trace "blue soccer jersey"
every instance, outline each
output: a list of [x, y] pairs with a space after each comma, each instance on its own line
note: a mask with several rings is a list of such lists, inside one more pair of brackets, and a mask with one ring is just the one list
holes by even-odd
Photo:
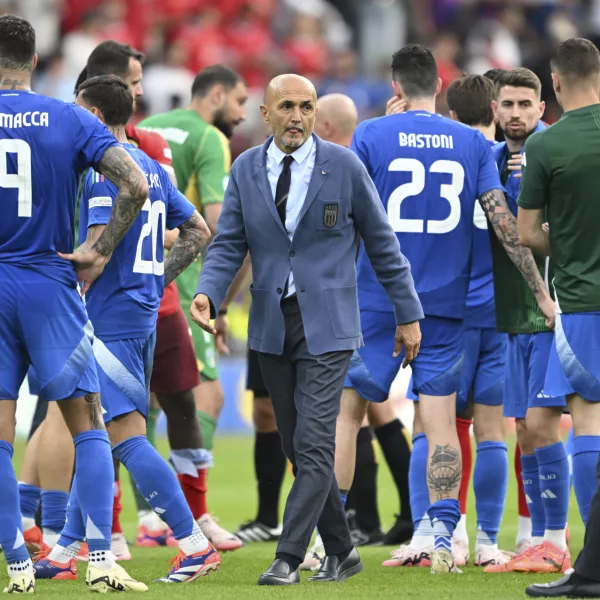
[[[393, 227], [400, 241], [403, 252], [410, 262], [416, 288], [426, 316], [460, 319], [464, 317], [466, 300], [470, 276], [475, 200], [488, 190], [501, 188], [498, 172], [488, 141], [476, 130], [436, 114], [420, 111], [409, 111], [401, 114], [372, 119], [361, 123], [356, 130], [351, 147], [364, 163], [375, 184]], [[392, 307], [371, 266], [365, 251], [360, 249], [357, 268], [359, 302], [361, 307], [377, 311], [391, 311]]]
[[71, 263], [58, 257], [57, 252], [71, 253], [74, 247], [74, 220], [79, 176], [87, 167], [96, 165], [109, 147], [116, 145], [116, 139], [94, 115], [77, 106], [26, 91], [0, 91], [0, 229], [0, 263], [19, 265], [59, 281], [76, 286], [75, 272]]
[[[495, 313], [492, 260], [488, 227], [488, 220], [480, 205], [477, 201], [475, 205], [471, 271], [466, 306], [465, 318], [468, 327], [495, 329], [496, 325]], [[488, 141], [490, 148], [494, 147], [496, 141]]]
[[[86, 306], [97, 337], [107, 341], [146, 337], [154, 330], [158, 309], [164, 290], [164, 228], [172, 229], [178, 227], [192, 216], [194, 208], [172, 184], [163, 168], [140, 150], [129, 144], [122, 144], [147, 176], [149, 187], [149, 197], [135, 221], [115, 250], [101, 277], [91, 286], [86, 295]], [[99, 173], [91, 170], [87, 175], [83, 188], [80, 212], [80, 241], [86, 240], [88, 227], [107, 224], [118, 189]]]

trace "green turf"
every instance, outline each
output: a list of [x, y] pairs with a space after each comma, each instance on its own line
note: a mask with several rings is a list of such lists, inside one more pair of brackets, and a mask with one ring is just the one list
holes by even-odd
[[[133, 549], [134, 560], [123, 564], [133, 576], [149, 584], [148, 598], [206, 599], [257, 598], [322, 598], [326, 599], [402, 597], [458, 600], [492, 598], [496, 600], [524, 597], [524, 589], [529, 583], [552, 580], [555, 576], [535, 576], [511, 574], [486, 575], [479, 569], [467, 567], [462, 575], [443, 577], [432, 577], [427, 569], [387, 569], [380, 566], [392, 548], [365, 548], [360, 550], [366, 572], [342, 584], [312, 584], [305, 582], [305, 574], [301, 585], [290, 588], [260, 588], [256, 586], [257, 579], [273, 558], [275, 544], [251, 544], [234, 553], [225, 555], [219, 573], [187, 585], [176, 587], [151, 582], [167, 573], [172, 549]], [[215, 444], [216, 468], [209, 473], [209, 508], [226, 528], [233, 530], [243, 521], [254, 516], [256, 501], [251, 438], [221, 437]], [[84, 579], [86, 566], [80, 562], [80, 580], [76, 582], [38, 582], [36, 593], [46, 596], [74, 598], [86, 593]], [[380, 467], [379, 497], [380, 513], [385, 527], [392, 524], [397, 506], [395, 490], [386, 467]], [[513, 549], [516, 530], [516, 487], [511, 468], [510, 485], [500, 543], [504, 549]], [[129, 483], [125, 478], [123, 486], [123, 523], [127, 537], [133, 541], [136, 528], [135, 511]], [[571, 548], [576, 552], [581, 548], [583, 529], [573, 497], [570, 515]], [[469, 532], [472, 547], [475, 539], [474, 522], [474, 499], [471, 495], [469, 503]], [[23, 450], [23, 444], [17, 444], [14, 463], [18, 466]], [[4, 586], [7, 580], [4, 568], [0, 568], [0, 585]], [[166, 445], [161, 440], [160, 449], [165, 455]], [[286, 484], [290, 486], [291, 478], [288, 473]], [[514, 442], [509, 440], [509, 447], [514, 449]]]

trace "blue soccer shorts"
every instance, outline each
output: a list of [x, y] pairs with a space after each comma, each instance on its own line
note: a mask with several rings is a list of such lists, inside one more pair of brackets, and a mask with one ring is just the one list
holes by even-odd
[[19, 266], [3, 263], [0, 267], [0, 399], [16, 400], [22, 383], [31, 365], [35, 371], [39, 396], [49, 401], [79, 397], [100, 391], [92, 349], [93, 329], [87, 315], [83, 301], [77, 289], [38, 272]]
[[550, 355], [545, 382], [545, 389], [548, 394], [567, 395], [575, 393], [588, 401], [600, 401], [600, 312], [587, 313], [557, 314], [556, 319], [555, 336]]
[[478, 404], [490, 406], [499, 406], [503, 404], [506, 353], [507, 335], [498, 332], [491, 328], [468, 328], [465, 331], [464, 359], [459, 393], [457, 397], [457, 412], [464, 412], [468, 407], [469, 399]]
[[[373, 402], [383, 402], [388, 398], [391, 385], [399, 372], [404, 354], [396, 358], [392, 357], [396, 325], [394, 313], [389, 312], [361, 311], [361, 325], [365, 345], [354, 352], [344, 387], [354, 388], [361, 397]], [[447, 319], [435, 317], [427, 317], [420, 322], [422, 337], [420, 352], [411, 364], [415, 392], [433, 396], [449, 396], [459, 389], [463, 357], [463, 344], [464, 324], [462, 320]]]
[[524, 419], [528, 408], [539, 407], [565, 407], [565, 399], [563, 395], [550, 393], [545, 387], [545, 382], [551, 348], [553, 343], [554, 332], [542, 332], [531, 334], [508, 334], [506, 362], [506, 373], [504, 393], [504, 416]]
[[101, 400], [105, 424], [115, 418], [138, 410], [147, 419], [150, 397], [150, 384], [156, 335], [154, 331], [152, 334], [144, 338], [135, 338], [113, 341], [104, 341], [95, 337], [93, 348], [95, 357], [97, 362], [101, 393]]

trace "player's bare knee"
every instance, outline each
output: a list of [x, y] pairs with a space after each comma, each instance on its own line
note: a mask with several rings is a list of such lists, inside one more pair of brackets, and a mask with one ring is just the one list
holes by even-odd
[[477, 444], [484, 442], [502, 442], [505, 438], [505, 433], [504, 420], [502, 412], [502, 406], [488, 406], [476, 404], [474, 407], [473, 419], [474, 427], [474, 433]]
[[396, 411], [394, 405], [390, 399], [385, 400], [387, 401], [381, 403], [371, 402], [368, 406], [367, 413], [368, 421], [371, 427], [376, 428], [384, 426], [397, 418]]
[[413, 437], [419, 434], [424, 433], [423, 425], [420, 417], [419, 404], [420, 403], [416, 402], [414, 404], [413, 428]]
[[136, 410], [131, 412], [114, 418], [107, 424], [107, 430], [112, 448], [113, 447], [130, 438], [133, 437], [146, 435], [146, 422], [144, 416]]
[[517, 441], [522, 454], [526, 455], [530, 455], [534, 453], [535, 446], [534, 443], [534, 439], [527, 427], [527, 423], [525, 419], [515, 419], [516, 427], [516, 431]]
[[600, 403], [586, 401], [577, 394], [573, 394], [567, 398], [568, 407], [573, 421], [574, 436], [591, 435], [595, 436], [600, 435]]
[[527, 428], [531, 437], [531, 439], [535, 448], [540, 448], [555, 444], [561, 440], [560, 433], [560, 421], [562, 414], [562, 408], [552, 407], [535, 407], [528, 409], [526, 419]]

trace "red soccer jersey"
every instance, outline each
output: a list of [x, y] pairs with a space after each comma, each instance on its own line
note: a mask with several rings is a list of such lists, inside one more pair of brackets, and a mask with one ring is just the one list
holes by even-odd
[[[169, 171], [172, 172], [172, 154], [167, 142], [159, 133], [137, 129], [132, 125], [128, 124], [126, 128], [126, 134], [131, 143], [137, 146], [151, 158], [159, 163]], [[175, 281], [165, 288], [165, 289], [158, 313], [158, 318], [165, 317], [176, 313], [180, 305], [179, 296]]]

